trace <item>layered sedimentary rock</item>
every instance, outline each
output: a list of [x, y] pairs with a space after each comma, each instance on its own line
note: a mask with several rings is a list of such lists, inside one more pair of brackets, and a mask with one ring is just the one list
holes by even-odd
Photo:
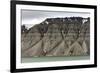
[[68, 17], [64, 18], [48, 18], [41, 23], [39, 24], [37, 24], [29, 29], [30, 30], [22, 30], [21, 37], [21, 43], [22, 57], [32, 57], [49, 56], [80, 56], [89, 55], [90, 53], [90, 18], [74, 17]]

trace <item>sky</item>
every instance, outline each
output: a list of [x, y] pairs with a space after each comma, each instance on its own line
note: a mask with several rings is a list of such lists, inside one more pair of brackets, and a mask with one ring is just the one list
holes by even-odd
[[35, 10], [22, 10], [21, 12], [22, 22], [22, 26], [24, 24], [27, 28], [28, 29], [37, 24], [41, 23], [42, 22], [47, 18], [53, 18], [62, 17], [60, 18], [69, 17], [81, 17], [85, 18], [90, 17], [90, 14], [88, 13], [84, 13], [80, 12], [82, 13], [78, 12], [69, 12], [65, 11], [67, 12], [55, 11], [57, 12], [53, 11], [41, 11], [37, 10], [39, 11]]

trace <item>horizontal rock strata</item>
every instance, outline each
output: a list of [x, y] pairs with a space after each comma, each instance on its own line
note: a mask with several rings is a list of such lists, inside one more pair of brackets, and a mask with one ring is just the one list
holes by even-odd
[[30, 28], [29, 30], [25, 29], [25, 25], [24, 27], [22, 26], [23, 30], [22, 28], [21, 32], [22, 30], [21, 35], [21, 49], [22, 57], [32, 57], [49, 56], [80, 56], [89, 55], [90, 53], [90, 18], [74, 17], [68, 17], [64, 18], [47, 18], [46, 20], [39, 24], [37, 24]]

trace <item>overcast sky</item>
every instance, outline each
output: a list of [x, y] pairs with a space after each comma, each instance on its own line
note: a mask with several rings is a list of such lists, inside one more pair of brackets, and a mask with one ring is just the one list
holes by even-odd
[[89, 13], [85, 13], [73, 12], [65, 12], [57, 11], [59, 12], [49, 11], [44, 11], [30, 10], [22, 10], [22, 14], [21, 12], [22, 18], [22, 25], [25, 24], [26, 24], [26, 27], [29, 28], [36, 24], [38, 24], [45, 20], [47, 18], [53, 18], [62, 17], [60, 18], [69, 17], [74, 17], [72, 16], [77, 17], [84, 17], [85, 18], [90, 17], [90, 14]]

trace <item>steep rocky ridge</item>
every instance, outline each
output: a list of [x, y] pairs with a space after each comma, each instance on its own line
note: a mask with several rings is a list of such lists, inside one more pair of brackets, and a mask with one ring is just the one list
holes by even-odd
[[[77, 56], [81, 55], [80, 56], [88, 55], [90, 54], [89, 50], [90, 52], [90, 18], [74, 17], [68, 17], [64, 18], [47, 18], [46, 20], [39, 24], [37, 24], [29, 29], [30, 30], [26, 30], [21, 33], [22, 37], [21, 35], [21, 43], [22, 57], [31, 57], [48, 56]], [[82, 22], [85, 20], [87, 20], [86, 22]]]

